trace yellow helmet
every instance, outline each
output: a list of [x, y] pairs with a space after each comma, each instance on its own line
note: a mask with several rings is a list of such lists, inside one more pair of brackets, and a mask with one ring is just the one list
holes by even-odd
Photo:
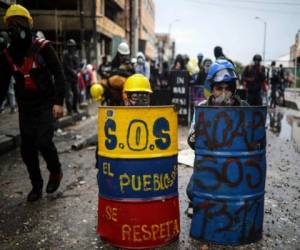
[[145, 92], [152, 93], [152, 91], [151, 86], [149, 81], [144, 75], [140, 74], [134, 74], [127, 79], [124, 85], [123, 92]]
[[90, 93], [92, 97], [92, 98], [94, 101], [98, 101], [103, 99], [104, 89], [102, 85], [100, 84], [93, 84], [90, 89]]
[[17, 4], [12, 4], [7, 10], [5, 15], [4, 18], [4, 24], [6, 25], [8, 17], [9, 18], [15, 16], [21, 16], [27, 18], [30, 26], [31, 28], [33, 24], [33, 20], [29, 12], [26, 8], [21, 5]]

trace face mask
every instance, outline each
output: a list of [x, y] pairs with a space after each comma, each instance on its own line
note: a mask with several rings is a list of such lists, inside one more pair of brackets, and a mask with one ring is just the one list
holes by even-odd
[[10, 27], [12, 28], [8, 28], [8, 35], [12, 41], [19, 40], [19, 41], [26, 40], [28, 38], [30, 31], [30, 30], [25, 28], [19, 27]]
[[138, 57], [140, 58], [137, 59], [137, 63], [141, 65], [145, 63], [144, 62], [143, 58]]
[[225, 93], [222, 93], [221, 95], [215, 98], [215, 102], [218, 104], [219, 104], [223, 103], [226, 99], [226, 97]]
[[29, 28], [18, 27], [8, 28], [8, 35], [10, 39], [11, 43], [9, 43], [19, 51], [20, 56], [29, 48], [32, 40], [32, 37], [31, 32]]
[[131, 92], [133, 93], [128, 93], [128, 106], [149, 106], [150, 104], [150, 98], [149, 93], [145, 92]]
[[76, 47], [74, 46], [69, 46], [68, 49], [68, 53], [73, 54], [77, 53], [76, 52]]
[[255, 60], [254, 63], [256, 65], [260, 65], [260, 61]]
[[223, 91], [222, 95], [219, 96], [214, 98], [214, 103], [215, 105], [226, 106], [232, 105], [233, 101], [232, 97], [231, 99], [231, 94], [230, 96], [225, 94]]

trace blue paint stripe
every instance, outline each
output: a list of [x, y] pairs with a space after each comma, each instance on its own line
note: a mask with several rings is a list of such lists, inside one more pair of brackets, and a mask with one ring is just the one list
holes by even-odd
[[99, 194], [104, 197], [115, 199], [155, 199], [165, 197], [173, 196], [178, 194], [178, 180], [177, 155], [175, 156], [169, 157], [141, 159], [113, 159], [105, 157], [99, 157], [98, 166], [99, 171], [98, 174], [98, 180]]

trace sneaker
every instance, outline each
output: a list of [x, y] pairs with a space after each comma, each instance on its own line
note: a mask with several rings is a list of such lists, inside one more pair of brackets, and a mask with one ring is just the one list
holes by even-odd
[[187, 209], [187, 213], [186, 213], [188, 218], [192, 218], [193, 216], [193, 208], [188, 207], [190, 208]]
[[12, 114], [16, 113], [17, 109], [14, 107], [12, 107], [10, 111], [11, 115]]
[[188, 208], [186, 209], [185, 214], [188, 216], [186, 217], [192, 218], [193, 214], [193, 209], [192, 202], [189, 202]]
[[63, 177], [63, 173], [61, 172], [58, 174], [50, 174], [48, 184], [47, 183], [46, 191], [47, 193], [51, 193], [55, 192], [58, 188]]
[[42, 188], [33, 187], [33, 188], [30, 192], [27, 197], [27, 201], [29, 202], [33, 202], [39, 200], [42, 196]]

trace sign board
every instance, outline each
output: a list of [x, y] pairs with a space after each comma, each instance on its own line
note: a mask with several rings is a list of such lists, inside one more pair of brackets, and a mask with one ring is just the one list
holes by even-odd
[[172, 88], [172, 104], [176, 106], [177, 108], [178, 116], [178, 120], [179, 124], [184, 125], [188, 125], [189, 107], [189, 91], [188, 87], [189, 81], [189, 76], [188, 71], [184, 70], [180, 71], [177, 71], [173, 70], [175, 71], [170, 71], [170, 82], [169, 84]]

